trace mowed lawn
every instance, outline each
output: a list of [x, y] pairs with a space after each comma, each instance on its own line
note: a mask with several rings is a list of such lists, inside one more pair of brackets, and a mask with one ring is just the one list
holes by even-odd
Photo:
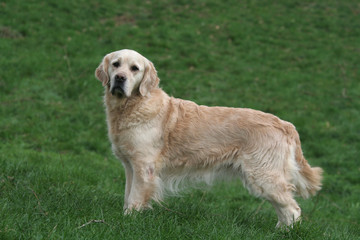
[[[360, 1], [343, 0], [295, 1], [288, 0], [272, 1], [186, 1], [141, 1], [85, 0], [69, 1], [6, 0], [0, 2], [0, 239], [360, 239]], [[215, 106], [248, 107], [271, 113], [295, 124], [300, 134], [305, 155], [312, 166], [321, 166], [324, 170], [323, 190], [316, 196], [307, 200], [297, 198], [302, 210], [302, 222], [289, 231], [275, 229], [277, 218], [272, 205], [248, 194], [239, 180], [217, 183], [211, 188], [189, 190], [179, 197], [170, 197], [162, 205], [154, 204], [154, 210], [123, 217], [122, 211], [125, 177], [121, 163], [112, 155], [108, 139], [102, 98], [103, 88], [94, 76], [94, 71], [106, 53], [124, 48], [134, 49], [154, 62], [161, 80], [160, 85], [169, 95], [194, 101], [200, 104]]]

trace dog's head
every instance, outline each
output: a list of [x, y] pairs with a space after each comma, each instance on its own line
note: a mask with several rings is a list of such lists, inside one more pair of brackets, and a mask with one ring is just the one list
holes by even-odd
[[102, 83], [112, 95], [119, 97], [129, 97], [133, 94], [139, 92], [142, 96], [146, 96], [152, 89], [158, 87], [159, 81], [154, 65], [147, 59], [135, 51], [125, 49], [123, 50], [117, 51], [107, 54], [96, 70], [95, 75]]

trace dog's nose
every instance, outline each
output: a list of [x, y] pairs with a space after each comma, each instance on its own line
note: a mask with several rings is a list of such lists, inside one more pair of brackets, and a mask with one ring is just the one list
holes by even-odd
[[115, 74], [115, 81], [121, 82], [125, 82], [127, 78], [126, 77], [126, 76], [121, 74], [117, 74], [116, 76]]

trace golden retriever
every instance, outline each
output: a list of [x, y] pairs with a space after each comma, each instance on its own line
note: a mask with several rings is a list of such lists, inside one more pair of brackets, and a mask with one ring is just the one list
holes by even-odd
[[95, 72], [96, 77], [101, 81], [105, 89], [104, 99], [108, 126], [108, 134], [115, 156], [122, 161], [126, 174], [126, 181], [124, 205], [125, 213], [150, 207], [150, 200], [161, 201], [165, 192], [176, 192], [186, 179], [186, 182], [203, 181], [210, 183], [218, 176], [232, 176], [239, 177], [245, 186], [253, 195], [267, 199], [275, 208], [278, 218], [278, 226], [288, 226], [300, 219], [301, 211], [293, 196], [294, 192], [305, 198], [315, 194], [321, 188], [322, 168], [311, 168], [303, 155], [298, 133], [293, 125], [271, 114], [245, 108], [211, 107], [198, 105], [193, 102], [170, 97], [159, 87], [159, 78], [152, 62], [133, 50], [124, 49], [110, 53], [105, 56]]

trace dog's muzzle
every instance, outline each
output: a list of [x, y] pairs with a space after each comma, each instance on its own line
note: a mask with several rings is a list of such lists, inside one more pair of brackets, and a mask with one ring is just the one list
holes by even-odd
[[124, 93], [124, 85], [127, 78], [125, 77], [127, 76], [119, 75], [115, 75], [114, 82], [114, 83], [110, 91], [112, 95], [123, 95]]

